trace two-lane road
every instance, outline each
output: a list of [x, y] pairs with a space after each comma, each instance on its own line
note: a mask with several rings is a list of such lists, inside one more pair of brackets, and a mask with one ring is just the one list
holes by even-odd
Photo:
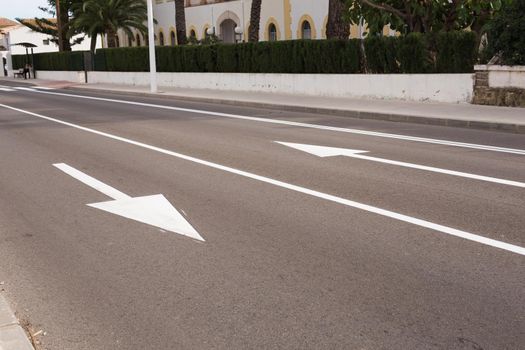
[[[272, 110], [63, 90], [25, 89], [3, 86], [0, 95], [0, 282], [21, 317], [47, 333], [41, 340], [45, 349], [481, 349], [520, 349], [525, 345], [525, 139], [523, 135], [372, 121]], [[165, 219], [164, 208], [130, 204], [128, 199], [162, 194], [180, 215]], [[173, 222], [163, 229], [137, 221], [137, 216]], [[171, 231], [194, 229], [203, 240]], [[86, 204], [105, 203], [104, 210]]]

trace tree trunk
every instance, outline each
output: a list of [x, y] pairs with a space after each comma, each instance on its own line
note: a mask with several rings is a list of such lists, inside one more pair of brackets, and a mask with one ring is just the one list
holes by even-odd
[[326, 30], [326, 35], [328, 39], [348, 39], [350, 32], [350, 28], [349, 24], [345, 21], [344, 17], [344, 13], [347, 9], [344, 1], [340, 0], [329, 0], [329, 5], [328, 18]]
[[177, 41], [178, 45], [182, 45], [187, 44], [186, 28], [185, 13], [185, 9], [184, 0], [175, 0], [175, 9], [176, 13], [175, 15], [176, 25], [176, 29]]
[[62, 36], [61, 35], [62, 42], [62, 46], [64, 51], [72, 51], [68, 33], [70, 20], [69, 17], [69, 10], [66, 5], [66, 1], [62, 2], [60, 15], [61, 19], [61, 28], [58, 30], [61, 30]]
[[249, 31], [248, 35], [248, 40], [251, 42], [258, 42], [259, 40], [260, 18], [261, 12], [262, 0], [252, 0], [250, 19]]
[[91, 51], [92, 55], [94, 55], [96, 48], [97, 40], [97, 36], [96, 34], [92, 36], [91, 38], [90, 53]]
[[117, 47], [116, 42], [116, 34], [114, 31], [110, 30], [107, 33], [107, 40], [108, 48], [115, 48]]

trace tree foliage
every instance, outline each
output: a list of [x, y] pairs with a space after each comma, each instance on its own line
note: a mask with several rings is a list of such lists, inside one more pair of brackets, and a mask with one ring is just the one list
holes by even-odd
[[373, 35], [381, 33], [384, 26], [389, 25], [391, 29], [404, 34], [415, 32], [425, 33], [456, 30], [470, 29], [481, 37], [487, 23], [507, 4], [514, 0], [346, 0], [349, 11], [347, 15], [353, 24], [359, 24], [362, 18], [367, 24], [369, 33]]
[[488, 30], [488, 46], [487, 50], [491, 56], [496, 54], [501, 57], [502, 63], [510, 65], [525, 65], [525, 37], [523, 33], [525, 32], [525, 0], [514, 0], [512, 4], [506, 6], [503, 10], [493, 21], [489, 23]]
[[73, 38], [76, 36], [83, 33], [77, 30], [73, 30], [71, 25], [72, 17], [72, 8], [73, 4], [82, 2], [82, 0], [60, 0], [61, 12], [61, 28], [59, 28], [56, 20], [49, 19], [56, 17], [56, 0], [47, 0], [48, 6], [44, 7], [39, 7], [39, 9], [49, 16], [43, 17], [36, 17], [32, 19], [25, 19], [17, 18], [17, 21], [34, 31], [40, 33], [47, 35], [51, 37], [50, 41], [60, 46], [59, 43], [59, 29], [62, 33], [62, 46], [64, 51], [71, 51], [71, 47], [80, 43], [84, 40], [84, 36]]

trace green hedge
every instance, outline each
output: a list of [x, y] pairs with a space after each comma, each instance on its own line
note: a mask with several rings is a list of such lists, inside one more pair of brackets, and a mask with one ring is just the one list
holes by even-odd
[[476, 62], [477, 56], [477, 40], [475, 32], [442, 32], [437, 35], [436, 40], [436, 67], [435, 71], [439, 73], [468, 73], [473, 72], [474, 67], [473, 63]]
[[[337, 41], [327, 40], [289, 41], [231, 44], [223, 44], [194, 46], [156, 47], [158, 72], [241, 72], [264, 73], [359, 73], [360, 63], [359, 40], [343, 40]], [[95, 69], [105, 71], [145, 71], [149, 69], [147, 47], [105, 49], [97, 50], [95, 61]]]
[[[162, 72], [296, 73], [440, 73], [461, 73], [472, 72], [476, 57], [475, 53], [476, 37], [472, 32], [448, 32], [435, 35], [425, 35], [413, 33], [403, 37], [370, 37], [362, 41], [357, 39], [345, 40], [306, 40], [229, 44], [171, 46], [157, 47], [157, 71]], [[94, 58], [95, 70], [102, 71], [149, 71], [149, 59], [147, 46], [115, 49], [98, 49]], [[40, 70], [83, 70], [82, 52], [70, 52], [68, 53], [48, 53], [35, 55], [35, 69]], [[14, 61], [26, 63], [24, 56], [14, 56]]]
[[[34, 54], [34, 68], [37, 70], [64, 71], [79, 71], [84, 70], [84, 51], [74, 51], [72, 52], [64, 52], [44, 53]], [[24, 67], [27, 59], [27, 63], [31, 63], [31, 55], [28, 56], [24, 55], [13, 55], [13, 69], [19, 69]]]
[[455, 32], [445, 32], [423, 35], [419, 33], [412, 33], [404, 37], [369, 37], [364, 40], [367, 68], [368, 73], [472, 73], [477, 57], [476, 51], [477, 41], [475, 33], [464, 31]]

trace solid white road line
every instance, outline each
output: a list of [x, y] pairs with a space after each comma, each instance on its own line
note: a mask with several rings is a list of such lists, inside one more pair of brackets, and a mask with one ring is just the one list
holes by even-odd
[[160, 153], [189, 161], [209, 167], [255, 180], [290, 190], [362, 210], [380, 215], [404, 222], [468, 240], [501, 249], [521, 255], [525, 255], [525, 248], [453, 228], [437, 224], [391, 211], [320, 192], [251, 173], [215, 163], [204, 160], [143, 143], [115, 135], [103, 132], [28, 111], [9, 106], [1, 103], [0, 106], [15, 111], [84, 131]]
[[330, 147], [302, 144], [273, 141], [279, 144], [321, 157], [327, 157], [342, 156], [398, 166], [420, 170], [444, 174], [472, 179], [494, 183], [525, 188], [525, 183], [521, 182], [497, 178], [473, 174], [434, 167], [380, 158], [363, 155], [362, 153], [369, 153], [367, 151]]
[[33, 86], [32, 88], [40, 90], [55, 90], [55, 88], [40, 86]]
[[9, 88], [5, 87], [4, 89], [4, 87], [0, 87], [0, 91], [7, 92], [11, 92], [16, 90]]
[[485, 145], [467, 143], [427, 138], [378, 132], [320, 125], [280, 120], [246, 116], [233, 114], [194, 109], [175, 107], [170, 106], [138, 102], [97, 97], [54, 92], [29, 90], [36, 93], [92, 100], [124, 104], [161, 109], [170, 110], [214, 116], [267, 123], [316, 129], [320, 130], [340, 132], [370, 136], [408, 141], [425, 143], [480, 150], [498, 152], [522, 155], [525, 155], [525, 150]]

